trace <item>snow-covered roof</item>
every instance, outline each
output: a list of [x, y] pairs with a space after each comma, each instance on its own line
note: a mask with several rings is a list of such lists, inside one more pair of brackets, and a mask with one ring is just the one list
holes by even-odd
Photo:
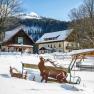
[[65, 40], [70, 34], [72, 31], [72, 29], [67, 30], [61, 31], [60, 31], [48, 33], [46, 33], [35, 43], [42, 43], [46, 42], [59, 41]]
[[[5, 38], [3, 39], [3, 42], [5, 42], [7, 41], [16, 34], [22, 29], [24, 33], [25, 32], [28, 35], [25, 31], [26, 31], [26, 28], [24, 26], [20, 26], [12, 30], [8, 31], [5, 32]], [[31, 40], [32, 38], [30, 37]], [[29, 37], [29, 36], [28, 36]]]

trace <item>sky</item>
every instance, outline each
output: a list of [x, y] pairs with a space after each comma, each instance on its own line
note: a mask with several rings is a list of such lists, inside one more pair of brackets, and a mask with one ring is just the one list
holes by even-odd
[[80, 6], [83, 2], [83, 0], [22, 0], [22, 5], [25, 11], [25, 12], [29, 13], [34, 12], [41, 16], [53, 18], [55, 19], [67, 21], [70, 20], [68, 14], [69, 14], [71, 9], [79, 7], [79, 4]]

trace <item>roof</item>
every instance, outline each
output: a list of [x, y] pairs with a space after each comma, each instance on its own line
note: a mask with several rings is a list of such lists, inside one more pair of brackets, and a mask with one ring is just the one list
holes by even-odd
[[42, 47], [38, 50], [54, 50], [52, 48], [48, 47]]
[[21, 27], [18, 27], [12, 30], [8, 31], [5, 32], [5, 39], [4, 37], [3, 42], [5, 42], [9, 40], [10, 39], [20, 31], [22, 30], [33, 42], [33, 39], [25, 32], [26, 30], [23, 26], [19, 26]]
[[37, 41], [35, 42], [38, 43], [43, 43], [47, 42], [60, 41], [64, 40], [69, 36], [72, 31], [72, 29], [67, 30], [61, 31], [60, 31], [48, 33], [46, 33]]

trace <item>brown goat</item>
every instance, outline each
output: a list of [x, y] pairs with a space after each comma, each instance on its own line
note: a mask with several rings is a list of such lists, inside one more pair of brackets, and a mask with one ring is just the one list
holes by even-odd
[[45, 61], [43, 57], [40, 57], [40, 61], [38, 65], [40, 72], [40, 73], [42, 77], [41, 81], [41, 83], [44, 79], [46, 83], [48, 79], [48, 77], [53, 77], [51, 78], [57, 79], [58, 82], [62, 83], [63, 82], [67, 82], [66, 77], [67, 79], [67, 73], [63, 70], [56, 70], [55, 68], [52, 70], [53, 69], [49, 69], [44, 65]]

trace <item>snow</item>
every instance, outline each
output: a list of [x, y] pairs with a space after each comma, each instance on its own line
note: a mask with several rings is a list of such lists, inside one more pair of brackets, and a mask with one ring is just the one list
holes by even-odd
[[22, 13], [21, 14], [16, 17], [18, 17], [22, 19], [41, 19], [41, 18], [37, 13], [33, 12], [29, 13], [26, 14]]
[[[49, 42], [54, 41], [58, 41], [65, 40], [69, 35], [72, 31], [72, 29], [68, 29], [70, 30], [57, 31], [58, 32], [45, 33], [36, 43]], [[55, 38], [52, 40], [46, 40], [44, 39], [49, 39], [50, 38]]]
[[35, 33], [37, 31], [40, 33], [42, 30], [42, 28], [38, 26], [32, 26], [27, 28], [29, 29], [28, 30], [33, 32], [31, 33]]
[[[79, 85], [75, 85], [66, 83], [67, 84], [61, 83], [52, 82], [44, 83], [44, 82], [42, 83], [40, 82], [41, 78], [39, 74], [39, 70], [38, 69], [34, 70], [36, 69], [27, 69], [28, 73], [28, 77], [27, 80], [15, 78], [16, 77], [11, 77], [9, 71], [9, 66], [15, 67], [16, 68], [21, 72], [22, 67], [21, 63], [23, 62], [30, 63], [38, 64], [39, 61], [39, 55], [36, 54], [22, 54], [24, 55], [18, 54], [10, 54], [6, 53], [8, 54], [1, 54], [0, 57], [0, 85], [1, 83], [0, 88], [0, 94], [49, 94], [47, 93], [52, 94], [94, 94], [94, 72], [88, 71], [76, 71], [74, 72], [73, 70], [72, 75], [75, 76], [80, 76], [81, 78], [81, 83]], [[40, 56], [42, 56], [46, 58], [50, 58], [54, 60], [59, 63], [62, 62], [63, 62], [63, 60], [67, 62], [68, 61], [70, 61], [70, 57], [69, 59], [63, 59], [53, 58], [55, 57], [51, 54], [41, 54]], [[88, 57], [87, 59], [88, 62], [92, 61], [93, 63], [94, 59], [94, 58]], [[32, 80], [34, 77], [35, 75], [35, 81], [32, 81]]]
[[[42, 28], [39, 27], [38, 26], [25, 26], [25, 25], [18, 26], [17, 28], [13, 29], [12, 30], [8, 31], [5, 32], [5, 37], [3, 41], [5, 42], [5, 41], [9, 40], [12, 37], [18, 32], [22, 29], [26, 34], [31, 33], [30, 35], [28, 35], [30, 38], [31, 39], [34, 38], [36, 36], [34, 35], [37, 30], [40, 33], [42, 31]], [[32, 35], [33, 34], [33, 35]]]
[[83, 53], [84, 54], [88, 52], [94, 52], [94, 48], [89, 48], [91, 49], [86, 49], [74, 50], [66, 54], [68, 55], [72, 55], [79, 54]]
[[7, 46], [14, 47], [27, 47], [32, 48], [33, 46], [32, 45], [28, 45], [16, 44], [11, 44]]
[[36, 18], [40, 17], [37, 13], [33, 12], [32, 11], [29, 15], [34, 17], [38, 17]]
[[3, 41], [4, 41], [4, 42], [8, 40], [16, 34], [17, 34], [22, 28], [23, 32], [26, 32], [24, 33], [30, 37], [30, 39], [32, 39], [27, 33], [26, 31], [29, 29], [27, 27], [22, 25], [23, 26], [20, 26], [12, 30], [8, 31], [5, 32], [5, 37]]
[[20, 31], [17, 29], [14, 30], [8, 31], [5, 32], [5, 36], [4, 41], [7, 41], [9, 39], [18, 32]]

